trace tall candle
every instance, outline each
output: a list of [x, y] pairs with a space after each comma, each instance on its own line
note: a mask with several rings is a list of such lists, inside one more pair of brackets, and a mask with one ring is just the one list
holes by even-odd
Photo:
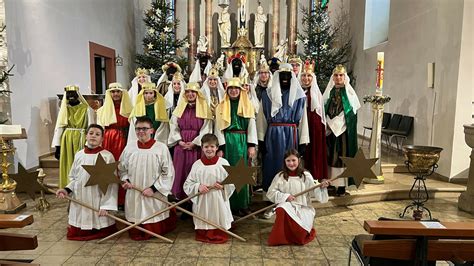
[[376, 84], [377, 90], [377, 94], [382, 94], [383, 83], [384, 65], [384, 52], [378, 52], [377, 55], [377, 79]]

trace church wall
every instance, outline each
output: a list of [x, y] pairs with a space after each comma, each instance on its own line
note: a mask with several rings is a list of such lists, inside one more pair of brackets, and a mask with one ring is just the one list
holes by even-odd
[[50, 146], [57, 114], [57, 107], [56, 94], [63, 92], [63, 87], [68, 84], [76, 84], [80, 86], [82, 93], [90, 94], [90, 82], [89, 41], [113, 48], [124, 60], [124, 67], [117, 66], [117, 80], [125, 86], [129, 84], [132, 71], [130, 63], [134, 61], [135, 44], [133, 12], [133, 2], [128, 0], [104, 0], [100, 1], [86, 0], [82, 1], [68, 0], [45, 0], [41, 1], [19, 0], [6, 0], [6, 23], [8, 36], [9, 62], [16, 65], [13, 72], [14, 76], [10, 78], [12, 111], [12, 120], [14, 124], [20, 124], [27, 129], [28, 140], [15, 141], [17, 152], [16, 156], [27, 169], [38, 166], [38, 157], [51, 151]]
[[[375, 93], [375, 77], [376, 57], [377, 52], [385, 51], [384, 94], [392, 97], [392, 101], [384, 107], [386, 112], [408, 115], [415, 117], [413, 132], [407, 143], [441, 146], [444, 150], [441, 155], [439, 173], [445, 176], [450, 177], [467, 168], [469, 164], [458, 158], [465, 156], [464, 151], [453, 148], [453, 136], [464, 130], [458, 126], [455, 127], [456, 101], [458, 90], [458, 79], [462, 21], [463, 15], [463, 0], [446, 1], [440, 0], [423, 0], [417, 1], [403, 0], [391, 1], [388, 41], [367, 50], [363, 50], [365, 1], [359, 0], [353, 0], [350, 7], [351, 27], [353, 39], [355, 64], [354, 68], [357, 81], [356, 90], [361, 101], [364, 95]], [[370, 125], [372, 118], [370, 105], [364, 103], [358, 114], [358, 130], [361, 134], [363, 125]], [[435, 62], [435, 72], [434, 89], [427, 86], [427, 64], [431, 62]], [[460, 165], [453, 168], [452, 158], [457, 158]]]

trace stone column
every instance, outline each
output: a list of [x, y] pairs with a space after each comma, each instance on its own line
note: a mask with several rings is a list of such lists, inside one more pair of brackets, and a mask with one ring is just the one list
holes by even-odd
[[465, 140], [468, 146], [472, 149], [470, 157], [471, 161], [470, 162], [469, 174], [468, 176], [467, 191], [462, 193], [458, 199], [458, 208], [469, 213], [474, 214], [474, 124], [469, 125], [464, 125]]
[[273, 12], [272, 28], [272, 47], [270, 58], [276, 52], [275, 49], [278, 46], [279, 42], [279, 26], [280, 26], [279, 22], [280, 4], [280, 0], [272, 0], [273, 9], [272, 14]]
[[295, 42], [297, 37], [297, 13], [298, 1], [296, 0], [290, 0], [289, 24], [290, 24], [288, 37], [289, 35], [289, 54], [296, 54], [296, 46]]
[[187, 11], [188, 15], [188, 41], [190, 45], [189, 49], [188, 50], [189, 66], [193, 67], [194, 65], [194, 56], [196, 53], [197, 48], [196, 27], [197, 27], [195, 19], [195, 11], [196, 13], [195, 5], [195, 1], [193, 0], [188, 0], [187, 3], [188, 3], [188, 7]]
[[212, 24], [212, 0], [205, 0], [205, 36], [207, 37], [208, 41], [208, 49], [207, 51], [212, 54], [214, 52], [213, 49], [213, 43]]

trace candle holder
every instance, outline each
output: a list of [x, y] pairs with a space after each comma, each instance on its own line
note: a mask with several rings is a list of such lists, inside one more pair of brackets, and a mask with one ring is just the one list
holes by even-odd
[[409, 172], [415, 175], [414, 182], [409, 192], [409, 197], [412, 203], [405, 207], [404, 211], [399, 215], [402, 219], [410, 208], [413, 213], [413, 218], [416, 220], [422, 220], [424, 210], [428, 213], [429, 220], [433, 220], [430, 210], [423, 205], [429, 200], [429, 194], [425, 183], [426, 177], [431, 176], [438, 166], [437, 163], [440, 157], [440, 153], [443, 149], [438, 147], [407, 145], [402, 147], [406, 159], [405, 164], [407, 167]]
[[[41, 195], [36, 206], [36, 209], [42, 212], [43, 212], [49, 209], [50, 208], [50, 204], [46, 199], [44, 190], [43, 189], [40, 191], [40, 195]], [[44, 179], [46, 176], [43, 169], [41, 168], [40, 168], [36, 171], [38, 171], [38, 178], [37, 182], [44, 188], [48, 188], [44, 182]]]

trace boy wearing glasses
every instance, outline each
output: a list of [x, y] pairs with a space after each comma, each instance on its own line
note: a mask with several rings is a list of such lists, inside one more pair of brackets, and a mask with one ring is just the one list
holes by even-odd
[[[119, 173], [123, 182], [122, 187], [126, 190], [125, 205], [125, 217], [130, 222], [135, 223], [167, 207], [167, 205], [158, 200], [150, 197], [158, 192], [165, 197], [169, 195], [174, 179], [174, 170], [173, 163], [168, 149], [166, 145], [153, 139], [152, 135], [154, 131], [152, 122], [150, 118], [144, 116], [136, 118], [135, 127], [135, 131], [138, 141], [127, 144], [120, 158]], [[174, 208], [144, 222], [140, 226], [146, 229], [161, 235], [168, 233], [176, 228], [176, 213]], [[151, 236], [135, 229], [130, 229], [129, 234], [133, 240], [145, 240], [151, 238]], [[143, 193], [133, 189], [135, 187], [143, 190]]]

